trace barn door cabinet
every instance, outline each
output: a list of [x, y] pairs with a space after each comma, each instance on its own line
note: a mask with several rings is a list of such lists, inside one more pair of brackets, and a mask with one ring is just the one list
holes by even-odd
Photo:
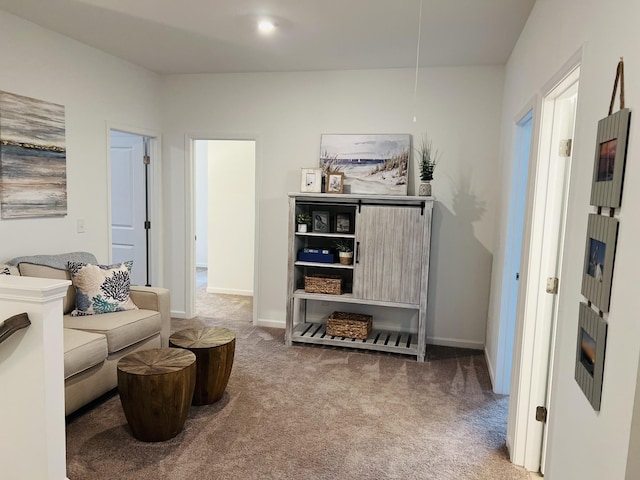
[[[433, 197], [290, 193], [289, 198], [289, 230], [288, 293], [286, 317], [286, 343], [312, 343], [415, 355], [418, 361], [424, 361], [426, 350], [426, 319], [429, 261]], [[376, 326], [377, 314], [373, 315], [373, 331], [366, 340], [332, 337], [326, 333], [326, 318], [317, 318], [320, 309], [354, 312], [379, 308], [385, 312], [384, 329]], [[348, 242], [354, 247], [354, 264], [327, 263], [298, 260], [298, 252], [306, 248], [316, 250], [333, 250], [336, 240]], [[315, 274], [338, 275], [343, 279], [344, 291], [339, 295], [304, 292], [304, 276]], [[301, 212], [322, 220], [322, 224], [303, 233], [297, 232], [296, 217]], [[416, 319], [410, 329], [403, 325], [394, 325], [394, 318], [402, 313], [405, 318], [408, 314]]]

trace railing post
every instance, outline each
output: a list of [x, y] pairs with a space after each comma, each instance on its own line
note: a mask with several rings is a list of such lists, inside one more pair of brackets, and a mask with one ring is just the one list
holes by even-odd
[[19, 313], [26, 312], [31, 320], [30, 326], [13, 334], [0, 345], [0, 442], [2, 446], [2, 478], [38, 480], [64, 480], [66, 476], [65, 441], [63, 334], [62, 317], [62, 301], [70, 282], [66, 280], [57, 280], [0, 275], [0, 321]]

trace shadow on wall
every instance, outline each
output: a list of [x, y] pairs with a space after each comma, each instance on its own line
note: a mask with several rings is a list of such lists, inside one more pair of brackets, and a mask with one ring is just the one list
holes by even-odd
[[489, 301], [491, 273], [493, 257], [490, 251], [475, 237], [473, 223], [481, 220], [486, 211], [485, 202], [481, 200], [472, 192], [470, 175], [463, 174], [453, 184], [452, 212], [441, 202], [435, 202], [432, 223], [431, 259], [430, 266], [427, 319], [427, 334], [429, 339], [442, 340], [459, 340], [477, 344], [477, 348], [481, 348], [484, 344]]

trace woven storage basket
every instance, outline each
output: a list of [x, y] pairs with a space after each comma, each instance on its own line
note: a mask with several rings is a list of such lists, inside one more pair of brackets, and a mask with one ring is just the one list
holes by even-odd
[[340, 295], [342, 294], [342, 289], [343, 281], [342, 277], [334, 275], [328, 275], [317, 274], [313, 275], [305, 276], [305, 292], [310, 293], [316, 293]]
[[366, 339], [371, 332], [372, 324], [372, 316], [370, 315], [342, 312], [335, 311], [328, 317], [326, 329], [327, 334], [332, 336], [353, 338], [360, 339]]

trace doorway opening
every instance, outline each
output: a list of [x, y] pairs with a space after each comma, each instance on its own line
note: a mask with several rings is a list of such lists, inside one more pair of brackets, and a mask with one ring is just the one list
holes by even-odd
[[511, 181], [511, 191], [509, 205], [509, 217], [505, 253], [505, 264], [503, 274], [501, 304], [500, 326], [494, 392], [502, 394], [509, 394], [513, 359], [513, 350], [516, 323], [519, 281], [527, 186], [529, 177], [529, 164], [533, 124], [533, 108], [528, 107], [525, 115], [518, 115], [519, 119], [516, 123], [516, 137], [513, 162], [514, 166]]
[[[223, 140], [199, 139], [193, 141], [195, 238], [195, 271], [195, 315], [210, 316], [212, 307], [220, 308], [221, 302], [227, 301], [243, 304], [252, 300], [254, 290], [255, 214], [255, 186], [256, 140]], [[231, 295], [236, 298], [225, 297]]]
[[160, 226], [158, 219], [160, 200], [157, 177], [159, 169], [159, 158], [157, 158], [157, 137], [146, 133], [132, 132], [109, 128], [109, 162], [110, 226], [109, 231], [110, 263], [120, 263], [132, 260], [131, 283], [135, 285], [158, 285], [161, 277], [160, 250], [157, 239]]
[[571, 161], [571, 153], [578, 95], [581, 56], [579, 51], [543, 90], [540, 112], [539, 139], [537, 143], [537, 155], [532, 155], [522, 246], [521, 274], [516, 312], [516, 328], [507, 437], [507, 443], [513, 463], [524, 466], [527, 470], [544, 472], [544, 462], [546, 443], [546, 423], [535, 418], [545, 415], [551, 388], [558, 297], [562, 294], [562, 262]]

